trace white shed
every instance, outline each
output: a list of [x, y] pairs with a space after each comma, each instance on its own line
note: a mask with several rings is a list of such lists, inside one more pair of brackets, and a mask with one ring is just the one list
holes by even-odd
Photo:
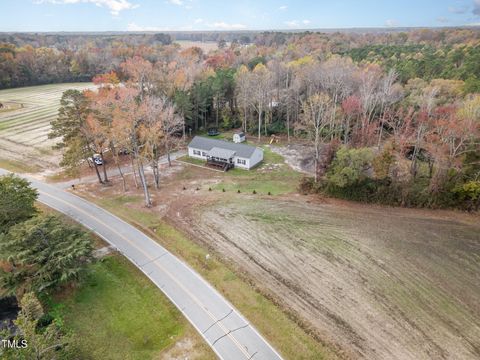
[[246, 137], [244, 132], [238, 132], [240, 133], [235, 133], [233, 136], [233, 142], [236, 143], [241, 143], [246, 141]]

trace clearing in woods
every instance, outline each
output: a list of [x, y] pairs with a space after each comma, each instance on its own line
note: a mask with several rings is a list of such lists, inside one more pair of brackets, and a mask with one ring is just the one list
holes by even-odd
[[196, 206], [193, 200], [183, 202], [177, 216], [172, 216], [177, 226], [181, 227], [193, 237], [235, 263], [253, 279], [257, 285], [289, 308], [323, 339], [338, 345], [353, 358], [384, 359], [479, 359], [480, 352], [480, 226], [467, 216], [467, 224], [460, 214], [461, 221], [452, 220], [452, 213], [343, 204], [305, 202], [306, 198], [295, 196], [269, 198], [235, 194], [209, 205]]
[[61, 97], [64, 91], [71, 89], [81, 90], [94, 87], [91, 83], [67, 83], [65, 84], [55, 84], [0, 90], [0, 103], [9, 104], [11, 110], [0, 112], [0, 159], [21, 164], [31, 164], [32, 170], [43, 169], [58, 165], [59, 157], [52, 149], [56, 141], [47, 137], [50, 130], [50, 121], [57, 116]]
[[[176, 40], [175, 43], [178, 43], [181, 47], [182, 49], [186, 49], [192, 47], [198, 47], [203, 50], [203, 51], [208, 53], [210, 51], [219, 49], [218, 48], [218, 43], [214, 41], [203, 41], [205, 42], [199, 41], [180, 40]], [[231, 44], [227, 43], [227, 47]]]

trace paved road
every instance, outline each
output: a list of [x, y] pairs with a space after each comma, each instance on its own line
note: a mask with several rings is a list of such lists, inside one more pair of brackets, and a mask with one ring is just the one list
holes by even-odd
[[[48, 184], [29, 178], [32, 184], [39, 192], [39, 201], [69, 216], [93, 231], [113, 246], [132, 262], [154, 283], [159, 287], [192, 324], [212, 348], [219, 358], [228, 360], [261, 359], [281, 359], [281, 357], [239, 312], [221, 295], [192, 269], [153, 240], [139, 230], [99, 207], [79, 197]], [[0, 169], [0, 175], [7, 174], [4, 170]]]

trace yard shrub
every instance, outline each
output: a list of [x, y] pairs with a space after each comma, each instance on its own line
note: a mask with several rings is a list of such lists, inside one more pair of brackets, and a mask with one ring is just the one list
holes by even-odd
[[368, 177], [368, 173], [372, 166], [372, 161], [374, 156], [372, 150], [368, 148], [350, 149], [346, 147], [341, 147], [337, 152], [335, 157], [326, 175], [327, 187], [333, 187], [344, 188], [351, 187], [357, 184], [363, 183]]
[[479, 210], [480, 206], [480, 181], [470, 181], [456, 187], [453, 191], [460, 199], [460, 200], [465, 202], [468, 209], [471, 210]]

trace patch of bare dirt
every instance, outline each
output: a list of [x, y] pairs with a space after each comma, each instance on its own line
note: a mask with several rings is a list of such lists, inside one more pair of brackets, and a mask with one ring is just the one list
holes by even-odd
[[185, 336], [174, 344], [174, 345], [160, 355], [155, 359], [162, 360], [186, 360], [207, 359], [214, 358], [206, 355], [206, 351], [201, 349], [202, 342], [194, 338], [189, 336]]
[[297, 171], [308, 174], [314, 174], [314, 152], [312, 146], [305, 144], [287, 144], [284, 146], [271, 146], [271, 150], [276, 153], [284, 157], [286, 163], [292, 168]]

